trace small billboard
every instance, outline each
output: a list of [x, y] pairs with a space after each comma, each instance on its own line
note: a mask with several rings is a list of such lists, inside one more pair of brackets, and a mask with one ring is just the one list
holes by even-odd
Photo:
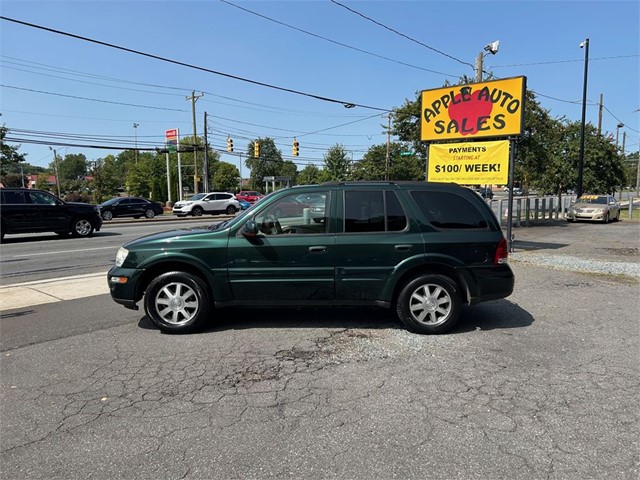
[[423, 91], [421, 95], [421, 140], [430, 142], [443, 140], [462, 139], [466, 140], [479, 138], [517, 136], [521, 135], [524, 121], [524, 99], [526, 83], [526, 76], [470, 84], [453, 86]]

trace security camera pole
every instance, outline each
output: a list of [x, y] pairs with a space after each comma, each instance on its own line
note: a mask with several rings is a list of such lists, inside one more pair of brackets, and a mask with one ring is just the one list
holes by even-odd
[[484, 49], [487, 53], [480, 52], [476, 60], [476, 82], [480, 83], [484, 79], [482, 78], [483, 70], [483, 57], [489, 54], [495, 55], [498, 51], [499, 47], [499, 40], [497, 40], [485, 46]]

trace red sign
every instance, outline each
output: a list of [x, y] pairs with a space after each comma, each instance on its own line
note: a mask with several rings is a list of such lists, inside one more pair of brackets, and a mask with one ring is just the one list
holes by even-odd
[[165, 138], [168, 140], [177, 138], [178, 134], [178, 129], [170, 129], [165, 131]]

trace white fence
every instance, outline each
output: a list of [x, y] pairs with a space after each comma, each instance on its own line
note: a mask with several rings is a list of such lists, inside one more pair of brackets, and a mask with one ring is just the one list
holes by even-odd
[[[568, 195], [562, 197], [560, 202], [557, 196], [531, 197], [513, 197], [513, 213], [511, 216], [513, 226], [519, 226], [523, 225], [528, 226], [532, 224], [565, 219], [568, 208], [576, 199], [575, 195], [572, 196]], [[503, 226], [507, 224], [509, 206], [508, 199], [503, 199], [487, 201]], [[629, 208], [629, 218], [631, 218], [631, 212], [633, 208], [638, 208], [640, 201], [640, 197], [636, 198], [631, 197], [628, 201], [621, 201], [621, 209]]]

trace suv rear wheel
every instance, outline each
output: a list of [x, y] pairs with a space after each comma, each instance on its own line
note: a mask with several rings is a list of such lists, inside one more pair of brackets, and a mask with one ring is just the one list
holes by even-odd
[[236, 209], [233, 205], [228, 205], [226, 209], [226, 214], [231, 215], [235, 214], [237, 210]]
[[199, 330], [208, 318], [211, 308], [211, 302], [206, 285], [199, 277], [186, 272], [173, 271], [162, 274], [153, 280], [147, 289], [144, 299], [145, 312], [157, 327], [165, 333], [189, 333]]
[[462, 301], [456, 285], [449, 277], [437, 274], [425, 274], [417, 277], [407, 283], [403, 288], [398, 298], [396, 309], [398, 317], [407, 328], [415, 333], [430, 334], [443, 333], [451, 329], [457, 322], [460, 315]]

